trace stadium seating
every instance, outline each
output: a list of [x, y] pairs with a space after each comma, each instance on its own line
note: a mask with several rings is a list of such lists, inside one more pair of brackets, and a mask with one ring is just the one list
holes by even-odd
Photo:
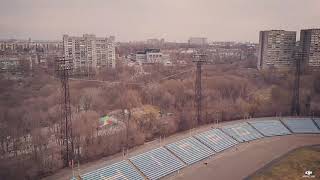
[[314, 120], [320, 130], [320, 118], [314, 118]]
[[257, 130], [265, 136], [269, 137], [273, 136], [288, 135], [292, 133], [278, 120], [262, 120], [260, 121], [249, 121], [248, 123], [250, 124]]
[[[144, 176], [151, 180], [155, 179], [159, 179], [179, 170], [188, 165], [198, 162], [215, 154], [238, 144], [238, 142], [245, 142], [265, 137], [283, 135], [288, 135], [292, 133], [320, 133], [320, 118], [284, 118], [280, 121], [271, 119], [252, 120], [247, 122], [224, 126], [219, 129], [212, 129], [178, 141], [164, 146], [138, 155], [130, 158], [129, 161], [122, 161], [93, 171], [82, 175], [81, 176], [83, 180], [124, 179], [130, 179], [139, 180], [145, 179]], [[77, 180], [74, 176], [71, 180]]]
[[204, 144], [209, 147], [216, 152], [220, 152], [233, 146], [237, 144], [238, 144], [238, 142], [229, 136], [224, 133], [219, 129], [211, 129], [211, 130], [195, 135], [194, 137]]
[[[123, 161], [104, 167], [88, 173], [81, 175], [81, 178], [84, 180], [92, 180], [111, 179], [127, 179], [142, 180], [144, 179], [135, 168], [130, 165], [127, 161]], [[74, 178], [73, 178], [74, 180], [76, 179]]]
[[286, 118], [282, 120], [285, 125], [294, 133], [320, 133], [320, 131], [316, 126], [312, 119], [308, 118]]
[[165, 147], [173, 153], [188, 165], [192, 164], [208, 157], [214, 154], [214, 151], [213, 151], [209, 148], [200, 142], [196, 139], [192, 137], [191, 137], [184, 139], [177, 142], [166, 145]]
[[232, 125], [224, 126], [221, 129], [226, 133], [235, 139], [240, 142], [244, 142], [253, 140], [258, 139], [263, 137], [263, 136], [247, 123], [240, 123]]
[[174, 172], [184, 167], [186, 165], [182, 162], [172, 154], [166, 149], [164, 147], [160, 147], [160, 148], [155, 149], [139, 155], [129, 158], [132, 163], [146, 176], [151, 180], [158, 179]]

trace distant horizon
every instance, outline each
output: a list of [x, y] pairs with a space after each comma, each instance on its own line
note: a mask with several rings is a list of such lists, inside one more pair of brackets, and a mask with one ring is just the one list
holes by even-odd
[[[61, 41], [62, 43], [62, 36], [61, 34], [61, 39], [34, 39], [31, 37], [25, 38], [0, 38], [0, 41], [18, 40], [24, 41], [28, 41], [29, 39], [30, 38], [32, 42], [33, 41]], [[209, 43], [216, 42], [228, 42], [245, 43], [258, 43], [258, 41], [256, 42], [250, 41], [246, 41], [224, 40], [215, 41], [213, 40], [207, 39], [208, 44]], [[116, 36], [115, 35], [116, 42], [122, 43], [139, 42], [145, 42], [149, 39], [157, 39], [161, 40], [158, 38], [151, 38], [140, 40], [136, 40], [122, 41], [118, 41]], [[188, 43], [189, 38], [184, 41], [169, 41], [164, 38], [165, 42], [170, 43]], [[96, 37], [107, 37], [105, 36], [100, 36], [96, 35]], [[73, 35], [76, 36], [83, 36], [81, 35]], [[199, 36], [191, 36], [194, 37], [201, 37]], [[67, 34], [70, 35], [72, 36], [72, 34]], [[84, 34], [89, 34], [87, 33], [86, 33]], [[204, 36], [203, 38], [205, 38]]]
[[[226, 40], [212, 40], [206, 37], [200, 36], [191, 36], [184, 41], [169, 41], [164, 38], [165, 42], [174, 43], [188, 43], [189, 38], [193, 37], [198, 38], [207, 38], [208, 43], [217, 42], [228, 42], [247, 43], [259, 43], [259, 38], [257, 38], [257, 41], [248, 41], [250, 40], [244, 41]], [[62, 38], [64, 34], [62, 34], [60, 39], [34, 39], [30, 37], [24, 38], [0, 38], [1, 41], [14, 40], [21, 40], [25, 41], [29, 40], [29, 38], [33, 41], [62, 41]], [[292, 31], [297, 32], [297, 37], [296, 41], [299, 41], [300, 32], [301, 30], [314, 29], [320, 29], [320, 26], [319, 28], [315, 27], [316, 28], [303, 28], [297, 31], [284, 29], [267, 29], [261, 30], [257, 32], [257, 37], [259, 34], [259, 32], [264, 31], [281, 30], [288, 31]], [[138, 40], [119, 41], [117, 41], [117, 37], [115, 35], [116, 41], [117, 42], [123, 43], [136, 42], [145, 42], [149, 39], [163, 39], [161, 38], [157, 38], [151, 37], [146, 39]], [[92, 34], [96, 36], [97, 37], [107, 37], [112, 36], [114, 35], [109, 35], [103, 36], [97, 35], [93, 33], [85, 33], [81, 34], [67, 34], [65, 35], [76, 36], [82, 36], [85, 34]]]
[[[284, 29], [269, 29], [259, 30], [257, 33], [257, 41], [253, 41], [247, 40], [248, 41], [242, 40], [243, 41], [229, 40], [212, 40], [206, 37], [202, 36], [192, 36], [188, 37], [185, 41], [171, 41], [164, 38], [165, 42], [174, 43], [188, 43], [189, 38], [193, 37], [206, 38], [208, 43], [217, 42], [228, 42], [247, 43], [259, 43], [259, 32], [262, 31], [282, 30], [287, 31], [292, 31], [296, 32], [297, 37], [296, 41], [299, 41], [300, 33], [301, 30], [314, 29], [320, 29], [320, 27], [316, 27], [314, 28], [303, 28], [297, 31]], [[60, 39], [33, 39], [32, 37], [14, 38], [0, 38], [0, 41], [15, 40], [21, 40], [25, 41], [29, 40], [29, 38], [33, 41], [62, 41], [62, 38], [64, 34], [62, 34]], [[146, 39], [138, 40], [119, 41], [117, 40], [117, 36], [115, 36], [116, 42], [124, 43], [135, 42], [145, 42], [149, 39], [161, 39], [163, 38], [159, 38], [151, 37]], [[96, 36], [97, 37], [105, 37], [114, 36], [112, 35], [108, 35], [102, 36], [104, 35], [99, 35], [92, 33], [84, 33], [82, 34], [68, 34], [66, 35], [75, 36], [82, 36], [85, 34], [92, 34]]]
[[148, 0], [70, 0], [66, 1], [62, 0], [31, 0], [27, 1], [21, 0], [1, 0], [0, 15], [0, 39], [23, 39], [58, 40], [62, 39], [63, 34], [81, 35], [85, 33], [95, 34], [98, 36], [114, 35], [119, 42], [139, 41], [143, 41], [150, 38], [165, 39], [169, 42], [175, 42], [182, 43], [187, 42], [189, 37], [205, 37], [212, 41], [258, 42], [259, 36], [259, 31], [277, 29], [299, 32], [301, 29], [320, 28], [320, 10], [319, 12], [320, 0], [310, 0], [306, 1], [296, 0], [270, 0], [266, 1], [248, 0], [230, 0], [226, 1], [218, 0], [160, 0], [162, 1]]

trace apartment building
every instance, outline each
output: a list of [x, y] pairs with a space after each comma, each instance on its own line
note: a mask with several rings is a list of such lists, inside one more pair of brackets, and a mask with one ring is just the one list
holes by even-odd
[[34, 51], [42, 51], [46, 52], [59, 51], [62, 49], [62, 42], [60, 41], [31, 41], [31, 39], [27, 40], [18, 40], [13, 39], [9, 40], [6, 40], [0, 41], [0, 51], [26, 52], [25, 51], [25, 50]]
[[201, 46], [209, 44], [207, 42], [207, 38], [201, 37], [190, 37], [188, 41], [189, 45], [196, 45]]
[[158, 45], [163, 45], [165, 42], [164, 38], [158, 39], [155, 38], [151, 39], [147, 39], [146, 43], [149, 45], [160, 46]]
[[21, 72], [28, 71], [32, 69], [34, 63], [36, 63], [35, 59], [33, 59], [31, 55], [1, 55], [0, 58], [0, 72]]
[[63, 48], [64, 56], [68, 58], [73, 58], [73, 67], [76, 69], [80, 69], [91, 68], [96, 69], [100, 68], [105, 67], [115, 68], [115, 36], [105, 37], [97, 37], [91, 34], [85, 34], [81, 37], [63, 35]]
[[300, 46], [302, 54], [303, 63], [307, 66], [311, 68], [320, 68], [320, 29], [304, 29], [306, 30], [301, 30], [300, 35]]
[[268, 31], [260, 31], [259, 41], [258, 56], [258, 61], [257, 65], [258, 69], [279, 68], [290, 68], [294, 67], [295, 61], [296, 39], [296, 31], [273, 30]]

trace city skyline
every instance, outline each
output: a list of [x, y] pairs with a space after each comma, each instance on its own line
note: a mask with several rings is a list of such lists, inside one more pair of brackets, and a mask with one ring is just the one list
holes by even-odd
[[[27, 39], [29, 38], [39, 40], [61, 40], [63, 34], [70, 34], [79, 35], [87, 33], [95, 34], [98, 36], [107, 36], [112, 35], [116, 36], [119, 41], [139, 41], [151, 38], [163, 38], [166, 40], [174, 42], [187, 42], [188, 38], [192, 36], [199, 37], [206, 37], [211, 41], [225, 41], [258, 42], [258, 34], [260, 30], [279, 29], [294, 31], [300, 31], [300, 29], [318, 28], [319, 24], [316, 20], [320, 18], [320, 13], [317, 8], [320, 7], [320, 1], [314, 0], [305, 1], [291, 0], [260, 2], [252, 0], [233, 0], [226, 2], [221, 1], [203, 0], [199, 1], [191, 0], [185, 1], [179, 0], [171, 1], [167, 0], [159, 1], [141, 0], [131, 1], [125, 0], [117, 1], [113, 0], [103, 1], [98, 0], [90, 1], [61, 1], [35, 0], [27, 2], [19, 0], [5, 1], [1, 0], [0, 15], [0, 39]], [[290, 3], [290, 9], [286, 6]]]

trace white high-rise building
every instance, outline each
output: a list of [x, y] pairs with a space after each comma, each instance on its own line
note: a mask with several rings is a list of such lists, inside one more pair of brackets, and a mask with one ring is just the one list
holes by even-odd
[[73, 65], [74, 69], [91, 68], [95, 69], [104, 67], [108, 67], [115, 68], [115, 37], [113, 36], [103, 38], [101, 37], [97, 37], [91, 34], [85, 34], [81, 37], [77, 37], [73, 36], [63, 35], [63, 41], [64, 57], [73, 59]]

